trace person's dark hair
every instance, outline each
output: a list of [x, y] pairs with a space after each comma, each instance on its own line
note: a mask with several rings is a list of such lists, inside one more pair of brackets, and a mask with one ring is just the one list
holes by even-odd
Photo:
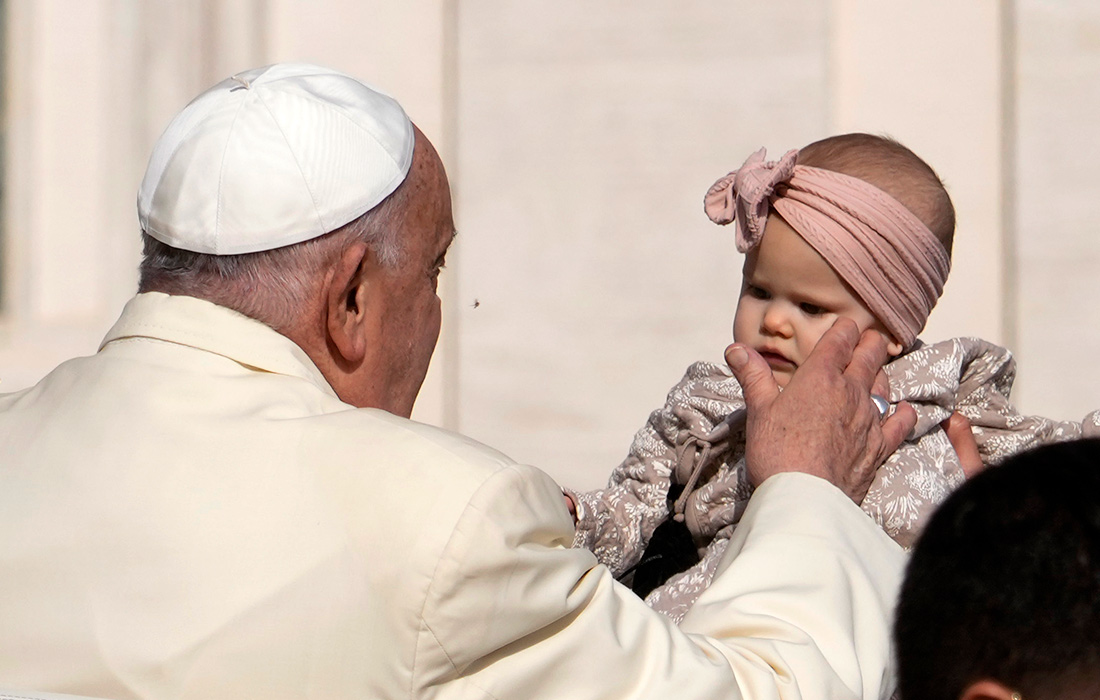
[[1089, 439], [1041, 447], [1017, 456], [976, 476], [953, 493], [933, 516], [916, 544], [902, 587], [895, 622], [900, 694], [903, 700], [957, 700], [970, 684], [992, 679], [1028, 698], [1100, 698], [1100, 439]]
[[852, 133], [825, 138], [800, 149], [797, 163], [842, 173], [865, 181], [886, 192], [905, 206], [928, 227], [951, 255], [955, 225], [955, 212], [951, 199], [939, 177], [929, 165], [909, 149], [891, 138], [863, 133]]

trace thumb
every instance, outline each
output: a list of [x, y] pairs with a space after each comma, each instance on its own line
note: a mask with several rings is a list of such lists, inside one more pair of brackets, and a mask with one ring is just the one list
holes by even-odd
[[734, 343], [727, 348], [725, 354], [726, 361], [742, 388], [745, 403], [749, 410], [769, 405], [779, 394], [779, 388], [769, 365], [757, 352], [743, 345]]

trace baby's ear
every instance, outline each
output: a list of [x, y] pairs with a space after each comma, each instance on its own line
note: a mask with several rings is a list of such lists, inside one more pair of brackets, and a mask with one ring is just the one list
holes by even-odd
[[887, 350], [890, 357], [893, 358], [902, 354], [904, 347], [890, 336], [887, 336], [888, 342]]

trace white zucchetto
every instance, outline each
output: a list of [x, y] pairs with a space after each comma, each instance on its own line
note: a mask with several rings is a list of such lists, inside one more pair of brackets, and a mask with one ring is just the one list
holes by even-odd
[[315, 238], [343, 226], [376, 206], [400, 185], [410, 169], [414, 145], [413, 126], [401, 106], [391, 97], [341, 72], [306, 64], [277, 64], [237, 74], [199, 95], [173, 119], [154, 147], [137, 199], [141, 230], [169, 246], [199, 253], [226, 255], [269, 250]]

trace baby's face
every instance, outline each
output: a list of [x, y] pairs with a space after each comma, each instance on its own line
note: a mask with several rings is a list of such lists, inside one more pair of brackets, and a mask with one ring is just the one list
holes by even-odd
[[747, 255], [743, 270], [743, 283], [734, 323], [734, 340], [754, 348], [769, 363], [779, 386], [785, 387], [794, 372], [808, 356], [821, 337], [840, 316], [855, 321], [861, 332], [871, 328], [880, 330], [891, 342], [889, 349], [891, 355], [901, 354], [901, 346], [892, 340], [882, 325], [820, 255], [780, 217], [773, 213], [769, 216], [761, 243]]

